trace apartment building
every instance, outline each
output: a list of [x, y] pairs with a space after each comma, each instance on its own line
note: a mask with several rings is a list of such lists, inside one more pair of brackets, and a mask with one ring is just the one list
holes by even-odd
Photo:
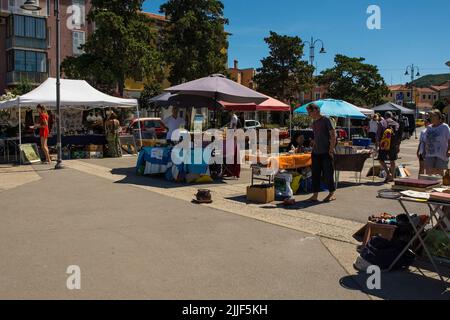
[[[54, 15], [54, 0], [36, 0], [41, 10], [32, 12], [20, 9], [25, 0], [0, 0], [0, 60], [7, 63], [0, 63], [0, 94], [24, 80], [28, 80], [31, 84], [37, 86], [48, 78], [56, 76], [56, 19]], [[93, 28], [87, 23], [86, 15], [91, 7], [90, 2], [85, 0], [60, 0], [61, 34], [61, 62], [67, 57], [82, 54], [80, 46], [85, 43], [88, 34]]]
[[230, 74], [231, 79], [238, 83], [251, 89], [255, 89], [256, 87], [255, 83], [254, 82], [254, 77], [256, 74], [256, 70], [253, 68], [240, 69], [239, 67], [238, 60], [234, 60], [233, 68], [229, 68], [228, 70]]
[[400, 105], [406, 104], [413, 100], [414, 102], [421, 111], [428, 111], [434, 108], [434, 104], [440, 99], [445, 101], [448, 96], [450, 88], [450, 82], [436, 86], [435, 85], [428, 87], [413, 87], [413, 99], [411, 99], [411, 87], [404, 85], [394, 85], [389, 87], [390, 93], [386, 98], [390, 101]]

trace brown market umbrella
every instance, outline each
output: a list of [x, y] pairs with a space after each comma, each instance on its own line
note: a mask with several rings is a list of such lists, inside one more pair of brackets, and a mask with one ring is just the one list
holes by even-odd
[[174, 94], [193, 95], [208, 97], [213, 99], [216, 101], [221, 101], [233, 103], [253, 103], [258, 104], [268, 99], [268, 97], [264, 95], [228, 79], [224, 76], [219, 74], [215, 74], [210, 76], [202, 78], [185, 83], [163, 90]]

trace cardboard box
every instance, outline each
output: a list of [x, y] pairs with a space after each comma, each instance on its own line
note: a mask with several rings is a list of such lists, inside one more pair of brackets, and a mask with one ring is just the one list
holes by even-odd
[[88, 158], [91, 159], [102, 159], [103, 157], [103, 152], [89, 152], [88, 154]]
[[71, 159], [87, 159], [88, 157], [88, 152], [85, 151], [75, 150], [73, 151], [72, 151], [71, 155]]
[[392, 239], [397, 228], [395, 225], [381, 224], [374, 223], [369, 221], [365, 226], [356, 232], [353, 236], [358, 241], [362, 240], [362, 242], [365, 246], [369, 242], [371, 238], [377, 235], [388, 240], [392, 240]]
[[91, 152], [103, 152], [103, 145], [97, 145], [89, 144], [91, 145], [87, 145], [86, 150], [86, 151]]
[[275, 199], [275, 187], [272, 185], [253, 185], [255, 186], [251, 186], [247, 187], [247, 200], [253, 202], [263, 204], [270, 203], [274, 201]]

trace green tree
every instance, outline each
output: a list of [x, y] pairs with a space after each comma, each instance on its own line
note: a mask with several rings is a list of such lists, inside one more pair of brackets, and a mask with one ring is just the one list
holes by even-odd
[[334, 62], [335, 62], [335, 67], [322, 71], [318, 79], [319, 84], [328, 86], [328, 94], [330, 98], [339, 99], [344, 100], [357, 105], [375, 106], [384, 102], [383, 97], [389, 94], [389, 90], [383, 78], [380, 74], [377, 66], [364, 63], [365, 58], [354, 58], [341, 55], [336, 55]]
[[258, 74], [254, 77], [259, 90], [270, 96], [276, 97], [288, 103], [295, 101], [298, 94], [302, 91], [307, 91], [311, 89], [313, 84], [312, 76], [314, 68], [305, 61], [302, 60], [304, 45], [301, 38], [281, 35], [271, 31], [269, 37], [265, 38], [265, 42], [269, 45], [270, 55], [262, 60], [262, 67], [258, 69]]
[[33, 86], [31, 84], [28, 79], [22, 79], [17, 86], [14, 87], [11, 91], [12, 94], [16, 96], [24, 95], [25, 94], [33, 90]]
[[447, 105], [446, 101], [442, 99], [438, 99], [440, 100], [435, 101], [434, 105], [432, 106], [436, 109], [440, 110], [442, 112]]
[[62, 68], [67, 77], [85, 79], [97, 87], [110, 92], [117, 90], [122, 97], [127, 77], [137, 80], [144, 79], [150, 81], [159, 77], [163, 70], [160, 54], [156, 47], [156, 40], [155, 33], [151, 27], [152, 22], [140, 11], [143, 1], [128, 1], [124, 0], [104, 1], [92, 0], [93, 8], [88, 17], [89, 21], [95, 22], [96, 29], [88, 38], [83, 48], [85, 53], [77, 57], [69, 57], [62, 63]]
[[141, 109], [150, 109], [154, 110], [155, 108], [154, 104], [150, 103], [149, 99], [150, 99], [162, 93], [162, 88], [161, 84], [157, 82], [153, 82], [153, 83], [146, 84], [143, 91], [142, 92], [138, 101]]
[[169, 0], [159, 8], [170, 20], [170, 22], [163, 32], [163, 41], [162, 46], [166, 63], [170, 66], [169, 81], [173, 84], [178, 84], [184, 81], [189, 81], [216, 73], [227, 74], [227, 51], [228, 47], [227, 34], [223, 28], [229, 21], [223, 17], [224, 4], [218, 0]]

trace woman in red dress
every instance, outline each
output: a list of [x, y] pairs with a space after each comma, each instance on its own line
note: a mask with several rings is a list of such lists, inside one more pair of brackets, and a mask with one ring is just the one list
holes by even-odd
[[41, 147], [44, 153], [46, 160], [43, 164], [50, 164], [51, 162], [48, 146], [47, 142], [49, 134], [49, 116], [47, 112], [45, 107], [41, 105], [37, 105], [37, 109], [39, 113], [40, 120], [39, 121], [39, 133], [40, 137]]

